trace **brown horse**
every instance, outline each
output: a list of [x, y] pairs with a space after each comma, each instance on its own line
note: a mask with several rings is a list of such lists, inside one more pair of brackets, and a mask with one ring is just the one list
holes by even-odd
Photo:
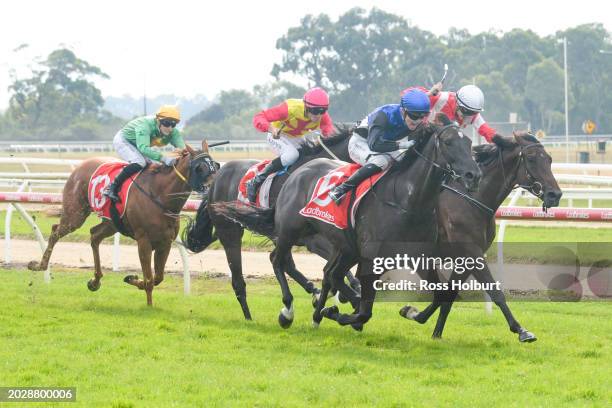
[[[201, 151], [197, 151], [188, 146], [181, 151], [176, 165], [171, 167], [152, 164], [146, 167], [131, 187], [130, 196], [124, 215], [122, 219], [126, 233], [137, 241], [139, 256], [143, 274], [143, 281], [134, 275], [125, 276], [124, 281], [146, 291], [147, 305], [152, 306], [152, 292], [154, 287], [163, 281], [165, 264], [172, 244], [179, 231], [179, 214], [192, 190], [202, 192], [209, 180], [219, 167], [209, 156], [207, 143], [203, 141]], [[72, 172], [63, 189], [62, 213], [60, 223], [53, 225], [48, 244], [40, 263], [33, 261], [27, 266], [32, 270], [46, 270], [55, 244], [58, 240], [82, 226], [92, 210], [88, 200], [88, 184], [93, 173], [102, 163], [118, 160], [110, 157], [96, 157], [84, 161]], [[100, 242], [118, 231], [112, 221], [104, 220], [90, 230], [95, 267], [95, 276], [86, 284], [91, 291], [99, 290], [102, 275], [99, 248]], [[151, 267], [151, 259], [154, 250], [154, 276]]]

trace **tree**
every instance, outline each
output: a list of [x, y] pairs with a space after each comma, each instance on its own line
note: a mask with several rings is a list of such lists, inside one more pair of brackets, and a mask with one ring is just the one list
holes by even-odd
[[54, 51], [43, 61], [33, 68], [29, 77], [22, 79], [17, 78], [13, 70], [12, 77], [13, 81], [9, 88], [11, 95], [7, 114], [19, 128], [32, 136], [45, 137], [56, 137], [73, 123], [88, 120], [96, 120], [102, 113], [103, 99], [100, 91], [92, 82], [92, 78], [110, 78], [100, 69], [79, 58], [70, 50], [63, 48]]
[[277, 40], [276, 48], [285, 51], [282, 64], [274, 64], [271, 73], [278, 80], [282, 72], [292, 72], [307, 78], [313, 86], [332, 87], [325, 70], [328, 65], [327, 60], [334, 57], [333, 44], [332, 38], [334, 34], [333, 26], [327, 14], [316, 16], [308, 15], [303, 18], [299, 27], [290, 28], [286, 35]]
[[562, 69], [553, 59], [549, 58], [529, 67], [527, 71], [527, 78], [525, 99], [529, 101], [528, 105], [530, 108], [530, 120], [536, 128], [544, 129], [545, 132], [550, 133], [559, 120], [559, 113], [562, 113], [564, 97], [564, 78]]
[[218, 96], [217, 101], [199, 113], [195, 115], [189, 120], [188, 124], [192, 125], [201, 122], [211, 122], [213, 123], [220, 122], [230, 117], [239, 115], [244, 112], [254, 112], [259, 106], [258, 101], [252, 94], [245, 90], [231, 90], [229, 91], [222, 91]]

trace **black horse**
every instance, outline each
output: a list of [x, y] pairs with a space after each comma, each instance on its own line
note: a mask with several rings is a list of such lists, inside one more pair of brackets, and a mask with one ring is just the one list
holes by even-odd
[[[457, 254], [462, 257], [481, 258], [493, 242], [496, 231], [494, 214], [511, 191], [518, 186], [524, 188], [543, 201], [543, 208], [558, 206], [562, 193], [551, 171], [552, 159], [535, 137], [525, 132], [515, 134], [513, 138], [505, 138], [497, 144], [476, 146], [475, 155], [483, 174], [479, 189], [472, 197], [466, 197], [463, 187], [458, 183], [450, 183], [450, 189], [446, 189], [441, 193], [437, 212], [439, 233], [438, 243], [441, 256]], [[457, 289], [446, 291], [435, 291], [433, 303], [419, 313], [414, 307], [406, 306], [401, 309], [400, 315], [423, 324], [440, 306], [440, 312], [433, 334], [433, 338], [440, 338], [448, 315], [458, 293]], [[536, 336], [522, 327], [513, 316], [506, 302], [503, 292], [497, 288], [486, 292], [503, 313], [512, 332], [517, 333], [521, 342], [531, 342], [536, 340]], [[483, 269], [476, 268], [470, 271], [479, 283], [492, 283], [494, 280], [486, 263]], [[449, 281], [463, 281], [469, 277], [470, 273], [458, 273], [453, 271]]]
[[[232, 277], [232, 286], [242, 309], [245, 319], [250, 320], [251, 316], [247, 301], [246, 286], [243, 276], [241, 254], [241, 244], [244, 228], [239, 224], [216, 213], [213, 208], [215, 203], [237, 200], [239, 183], [250, 167], [258, 162], [255, 160], [235, 160], [226, 163], [218, 172], [208, 194], [202, 201], [194, 221], [189, 221], [183, 232], [182, 239], [188, 249], [193, 252], [197, 253], [202, 251], [215, 241], [219, 239], [224, 248]], [[336, 132], [332, 136], [323, 138], [319, 137], [319, 144], [307, 143], [300, 148], [300, 159], [288, 169], [287, 173], [274, 178], [270, 192], [269, 204], [273, 208], [276, 203], [279, 191], [291, 173], [304, 164], [316, 158], [328, 157], [345, 161], [351, 161], [348, 152], [348, 143], [353, 132], [354, 126], [336, 124]], [[286, 272], [310, 294], [317, 295], [321, 292], [296, 268], [293, 258], [289, 257]], [[358, 288], [359, 282], [348, 270], [346, 275], [352, 287]], [[321, 254], [315, 247], [310, 247], [313, 252]]]
[[[411, 253], [420, 253], [427, 250], [435, 240], [437, 232], [435, 213], [441, 183], [448, 176], [459, 178], [469, 190], [476, 188], [480, 177], [480, 170], [471, 157], [471, 141], [461, 133], [457, 126], [442, 115], [443, 126], [423, 125], [415, 138], [416, 146], [384, 176], [362, 200], [357, 213], [355, 228], [347, 233], [321, 221], [300, 216], [299, 212], [308, 202], [319, 179], [338, 167], [338, 162], [324, 159], [313, 160], [297, 169], [289, 178], [280, 191], [275, 209], [261, 209], [242, 206], [231, 203], [218, 203], [215, 207], [217, 211], [249, 228], [275, 239], [276, 249], [272, 261], [274, 272], [281, 286], [284, 306], [279, 316], [281, 327], [289, 327], [293, 319], [293, 298], [283, 272], [287, 267], [292, 246], [315, 240], [326, 239], [330, 246], [327, 250], [331, 254], [325, 267], [322, 293], [313, 316], [314, 325], [318, 325], [322, 317], [321, 311], [328, 293], [333, 286], [350, 299], [355, 309], [355, 315], [340, 315], [336, 308], [326, 309], [325, 316], [336, 320], [343, 325], [351, 324], [357, 329], [371, 318], [375, 291], [373, 285], [379, 276], [373, 274], [373, 258], [378, 257], [392, 257], [407, 250]], [[361, 297], [354, 294], [344, 281], [344, 272], [359, 263], [357, 275], [362, 287]]]

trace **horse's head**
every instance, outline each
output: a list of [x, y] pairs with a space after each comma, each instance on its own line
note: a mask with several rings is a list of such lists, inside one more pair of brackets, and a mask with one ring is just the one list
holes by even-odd
[[186, 147], [182, 152], [177, 167], [181, 167], [185, 169], [187, 174], [185, 176], [189, 185], [193, 191], [204, 192], [207, 184], [209, 184], [215, 173], [220, 169], [220, 164], [211, 158], [207, 142], [203, 140], [202, 145], [202, 150], [195, 150], [188, 145]]
[[477, 191], [481, 175], [481, 171], [472, 157], [471, 148], [471, 141], [469, 137], [464, 136], [457, 124], [449, 120], [445, 114], [439, 112], [433, 125], [426, 125], [424, 134], [434, 138], [436, 153], [436, 162], [443, 168], [453, 177], [457, 179], [470, 191]]
[[552, 172], [551, 166], [552, 160], [551, 156], [547, 153], [544, 147], [531, 133], [523, 131], [524, 132], [514, 132], [512, 137], [505, 140], [513, 142], [516, 153], [518, 156], [519, 166], [516, 183], [543, 201], [543, 208], [558, 207], [562, 192]]

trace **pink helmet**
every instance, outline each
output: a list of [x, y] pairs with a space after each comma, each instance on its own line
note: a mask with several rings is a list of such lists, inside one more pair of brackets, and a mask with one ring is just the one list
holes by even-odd
[[314, 87], [316, 88], [309, 89], [305, 94], [303, 99], [307, 107], [323, 107], [327, 108], [329, 105], [329, 97], [327, 93], [322, 89], [318, 87]]

